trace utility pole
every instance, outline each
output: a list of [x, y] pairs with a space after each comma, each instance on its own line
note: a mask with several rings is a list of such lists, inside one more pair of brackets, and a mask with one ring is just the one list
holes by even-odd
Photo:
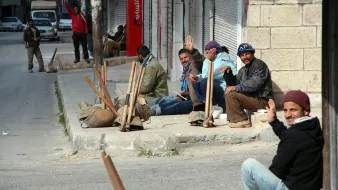
[[[98, 67], [103, 65], [103, 61], [102, 52], [103, 54], [102, 45], [102, 38], [101, 25], [102, 25], [101, 21], [102, 5], [102, 1], [100, 0], [91, 0], [92, 19], [93, 43], [93, 56], [94, 58], [93, 63], [95, 63], [97, 68]], [[95, 104], [100, 104], [101, 102], [100, 98], [95, 93]], [[99, 90], [101, 90], [96, 77], [95, 72], [94, 75], [94, 82]]]
[[338, 180], [337, 182], [338, 174], [338, 151], [337, 144], [338, 132], [337, 128], [338, 124], [338, 101], [337, 97], [338, 93], [338, 74], [337, 76], [338, 69], [337, 65], [338, 61], [338, 55], [337, 57], [338, 50], [337, 46], [338, 40], [337, 36], [338, 28], [337, 9], [338, 5], [336, 0], [325, 0], [323, 4], [322, 12], [323, 16], [322, 21], [323, 22], [322, 35], [323, 40], [322, 43], [322, 98], [323, 106], [322, 110], [323, 120], [323, 134], [324, 138], [323, 159], [323, 189], [328, 190], [334, 190], [338, 189]]

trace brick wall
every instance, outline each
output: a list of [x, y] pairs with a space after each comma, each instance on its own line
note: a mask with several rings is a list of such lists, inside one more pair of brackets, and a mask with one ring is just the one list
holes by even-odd
[[244, 41], [250, 43], [257, 49], [256, 53], [256, 57], [260, 58], [267, 63], [272, 73], [272, 78], [274, 82], [273, 88], [276, 100], [278, 101], [285, 91], [299, 89], [305, 91], [310, 95], [312, 107], [321, 107], [321, 42], [322, 4], [322, 0], [249, 0], [246, 25], [244, 32]]

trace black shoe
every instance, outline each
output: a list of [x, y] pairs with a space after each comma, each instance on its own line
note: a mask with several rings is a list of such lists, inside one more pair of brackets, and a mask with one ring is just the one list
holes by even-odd
[[90, 63], [90, 60], [87, 58], [84, 60], [88, 63]]
[[39, 68], [39, 72], [45, 72], [45, 69], [43, 68]]
[[74, 59], [74, 63], [78, 63], [80, 61], [76, 59], [75, 61]]
[[193, 107], [193, 111], [205, 111], [205, 104], [204, 103]]

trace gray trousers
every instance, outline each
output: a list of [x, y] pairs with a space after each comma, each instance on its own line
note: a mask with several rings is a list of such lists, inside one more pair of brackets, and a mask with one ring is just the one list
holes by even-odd
[[37, 47], [29, 47], [25, 49], [27, 49], [28, 61], [28, 68], [29, 70], [33, 69], [33, 60], [34, 54], [37, 60], [39, 65], [39, 69], [44, 69], [44, 64], [41, 52], [39, 46], [35, 46]]

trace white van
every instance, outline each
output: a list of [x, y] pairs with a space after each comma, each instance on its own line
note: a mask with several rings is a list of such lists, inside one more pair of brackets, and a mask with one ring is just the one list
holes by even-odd
[[56, 1], [32, 1], [31, 4], [31, 8], [30, 17], [33, 19], [49, 19], [55, 31], [57, 31], [58, 27], [58, 20], [56, 12], [57, 8]]

